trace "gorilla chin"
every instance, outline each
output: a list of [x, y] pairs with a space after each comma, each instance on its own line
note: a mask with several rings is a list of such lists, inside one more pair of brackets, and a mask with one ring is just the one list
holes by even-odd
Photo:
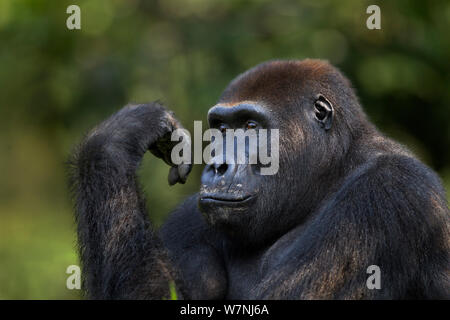
[[203, 194], [201, 193], [198, 200], [198, 204], [200, 211], [206, 220], [208, 224], [216, 229], [224, 232], [234, 238], [238, 238], [246, 241], [246, 235], [251, 227], [249, 224], [252, 219], [252, 213], [257, 199], [256, 195], [249, 194], [237, 196], [223, 193], [207, 193]]

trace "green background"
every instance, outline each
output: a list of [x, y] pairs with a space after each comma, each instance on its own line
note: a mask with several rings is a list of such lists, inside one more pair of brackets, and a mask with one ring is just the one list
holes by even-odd
[[[65, 162], [70, 151], [88, 129], [128, 102], [144, 102], [159, 99], [175, 112], [186, 128], [193, 130], [193, 120], [202, 120], [228, 82], [238, 74], [265, 60], [277, 58], [323, 58], [338, 66], [352, 81], [370, 118], [384, 132], [410, 147], [421, 159], [440, 174], [448, 190], [450, 182], [450, 39], [449, 35], [450, 1], [275, 1], [163, 0], [159, 1], [115, 0], [57, 1], [29, 0], [0, 0], [0, 299], [71, 299], [80, 297], [80, 291], [66, 289], [66, 266], [77, 264], [75, 228], [66, 183]], [[201, 167], [196, 165], [188, 184], [169, 188], [167, 184], [167, 165], [147, 154], [140, 173], [154, 224], [159, 225], [180, 200], [197, 189]], [[81, 8], [81, 30], [70, 31], [66, 27], [66, 7], [77, 3]], [[368, 30], [366, 9], [372, 3], [381, 7], [381, 30]]]

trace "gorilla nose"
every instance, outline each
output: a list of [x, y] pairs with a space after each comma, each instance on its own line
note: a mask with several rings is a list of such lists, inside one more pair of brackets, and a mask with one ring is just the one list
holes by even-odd
[[209, 169], [214, 172], [215, 175], [218, 176], [223, 176], [227, 171], [229, 167], [229, 165], [225, 163], [214, 163], [209, 166], [211, 166]]

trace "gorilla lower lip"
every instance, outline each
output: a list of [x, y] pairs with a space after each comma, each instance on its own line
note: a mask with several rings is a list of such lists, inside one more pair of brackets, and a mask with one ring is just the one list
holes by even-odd
[[241, 197], [233, 197], [223, 196], [210, 195], [206, 196], [202, 196], [200, 199], [201, 201], [206, 202], [228, 203], [243, 203], [251, 199], [252, 197], [253, 196], [249, 195]]

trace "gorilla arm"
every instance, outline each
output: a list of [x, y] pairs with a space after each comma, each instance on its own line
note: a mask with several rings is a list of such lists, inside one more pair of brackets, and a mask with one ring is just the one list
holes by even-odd
[[[287, 241], [290, 245], [282, 250], [283, 254], [266, 257], [265, 278], [253, 292], [253, 297], [261, 299], [350, 299], [448, 298], [450, 287], [448, 274], [443, 274], [441, 270], [448, 270], [449, 260], [448, 209], [437, 177], [427, 168], [412, 158], [392, 156], [383, 156], [372, 162], [367, 164], [346, 181], [339, 192], [328, 201], [306, 227], [298, 232], [291, 232]], [[378, 265], [381, 271], [381, 289], [367, 289], [366, 282], [370, 275], [366, 272], [369, 265]]]
[[227, 277], [224, 264], [223, 253], [223, 236], [221, 233], [207, 225], [198, 208], [198, 193], [185, 200], [169, 217], [162, 227], [160, 235], [172, 264], [178, 272], [179, 282], [182, 283], [181, 290], [184, 299], [225, 299], [227, 292]]
[[[179, 125], [172, 115], [156, 102], [151, 104], [125, 107], [102, 123], [92, 131], [71, 158], [71, 184], [76, 200], [76, 218], [78, 225], [78, 236], [81, 262], [83, 270], [83, 286], [87, 296], [94, 299], [105, 299], [136, 298], [143, 299], [154, 298], [158, 299], [168, 296], [169, 282], [174, 276], [168, 265], [165, 253], [151, 229], [145, 206], [145, 202], [138, 185], [136, 171], [144, 154], [148, 149], [168, 161], [168, 156], [156, 146]], [[184, 182], [191, 166], [181, 165], [178, 167], [172, 166], [169, 177], [171, 183]]]

